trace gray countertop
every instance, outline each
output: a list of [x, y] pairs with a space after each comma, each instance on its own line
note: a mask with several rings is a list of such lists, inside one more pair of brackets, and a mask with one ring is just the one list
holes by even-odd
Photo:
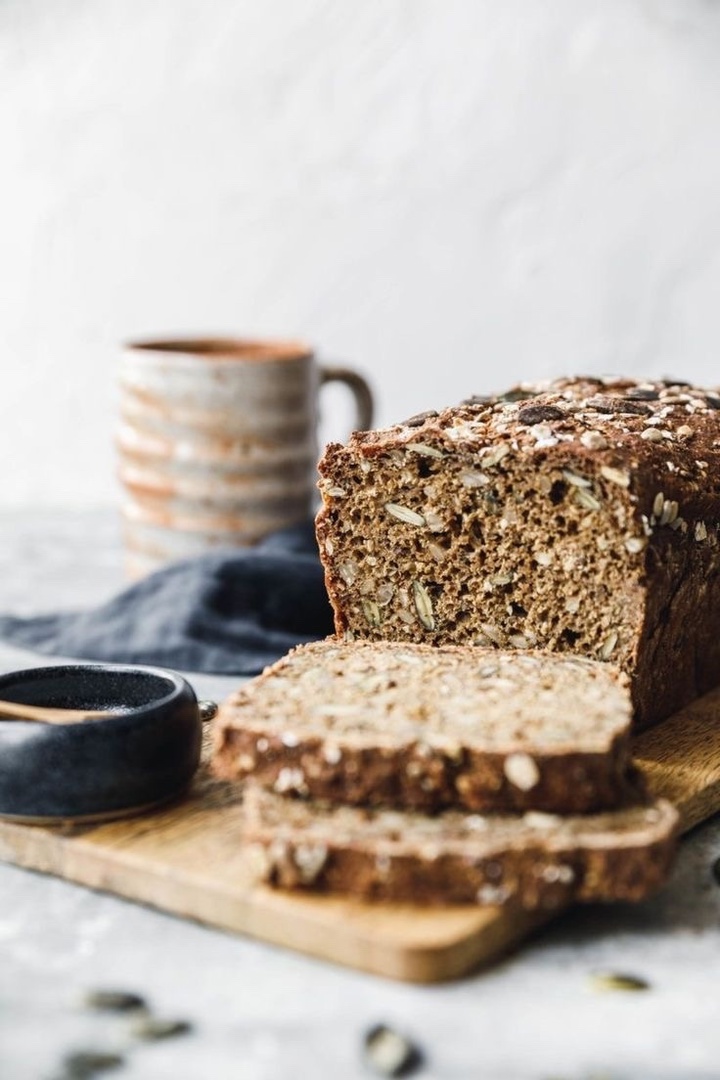
[[[405, 986], [338, 968], [257, 942], [215, 931], [51, 878], [0, 865], [0, 1079], [7, 1080], [58, 1080], [64, 1055], [80, 1049], [113, 1050], [126, 1055], [126, 1065], [111, 1074], [134, 1080], [348, 1080], [371, 1076], [362, 1062], [362, 1033], [380, 1021], [397, 1027], [422, 1046], [427, 1064], [415, 1075], [438, 1080], [545, 1080], [716, 1077], [720, 1074], [720, 886], [712, 880], [711, 865], [720, 854], [720, 820], [715, 819], [686, 838], [672, 881], [654, 900], [641, 906], [578, 910], [568, 913], [495, 968], [454, 984], [432, 987]], [[122, 587], [120, 543], [111, 514], [0, 513], [0, 611], [24, 613], [92, 606]], [[115, 987], [142, 993], [159, 1015], [187, 1020], [194, 1026], [190, 1034], [150, 1045], [132, 1041], [126, 1019], [93, 1014], [79, 1004], [88, 988]], [[593, 988], [591, 976], [598, 971], [630, 972], [651, 984], [644, 992], [601, 992]], [[0, 670], [39, 663], [34, 655], [0, 644]], [[204, 676], [192, 679], [201, 696], [222, 697], [235, 681]]]

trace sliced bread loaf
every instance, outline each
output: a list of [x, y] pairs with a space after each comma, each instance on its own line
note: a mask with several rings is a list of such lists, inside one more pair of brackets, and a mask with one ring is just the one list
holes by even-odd
[[417, 813], [342, 807], [285, 798], [249, 783], [245, 795], [244, 843], [248, 845], [259, 879], [275, 886], [333, 892], [369, 899], [438, 903], [515, 904], [526, 909], [551, 909], [575, 901], [640, 900], [659, 886], [667, 874], [673, 854], [678, 814], [670, 804], [661, 800], [650, 806], [636, 806], [598, 815], [562, 817], [534, 812], [523, 815], [485, 817], [451, 811], [434, 817]]
[[720, 394], [680, 382], [579, 378], [518, 387], [498, 397], [471, 400], [455, 408], [419, 415], [385, 430], [354, 433], [347, 445], [329, 444], [319, 465], [323, 506], [317, 518], [317, 535], [338, 632], [365, 639], [548, 649], [610, 661], [629, 673], [638, 725], [661, 720], [718, 684], [720, 677]]
[[328, 640], [299, 647], [236, 693], [223, 706], [216, 724], [214, 773], [224, 779], [252, 778], [279, 793], [303, 795], [344, 803], [433, 810], [451, 806], [473, 810], [544, 810], [558, 812], [584, 812], [616, 806], [636, 782], [629, 779], [629, 736], [631, 705], [627, 680], [608, 665], [573, 657], [533, 652], [503, 652], [483, 648], [382, 643], [341, 643]]

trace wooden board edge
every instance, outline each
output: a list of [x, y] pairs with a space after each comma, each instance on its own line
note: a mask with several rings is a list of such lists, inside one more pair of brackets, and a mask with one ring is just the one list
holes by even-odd
[[[469, 906], [457, 910], [449, 928], [443, 927], [444, 909], [428, 911], [428, 932], [422, 944], [417, 943], [423, 936], [415, 926], [407, 940], [392, 940], [389, 933], [377, 935], [367, 919], [354, 926], [351, 918], [343, 922], [343, 935], [330, 935], [317, 898], [281, 893], [263, 886], [240, 898], [231, 888], [208, 890], [206, 878], [199, 874], [196, 881], [185, 879], [180, 890], [173, 879], [161, 874], [149, 875], [143, 861], [119, 857], [115, 865], [109, 865], [101, 850], [42, 828], [0, 821], [0, 860], [24, 869], [57, 876], [73, 883], [217, 929], [237, 933], [319, 959], [402, 982], [425, 984], [449, 981], [469, 974], [517, 946], [525, 936], [555, 915], [487, 908], [477, 910]], [[278, 918], [286, 907], [292, 918]]]

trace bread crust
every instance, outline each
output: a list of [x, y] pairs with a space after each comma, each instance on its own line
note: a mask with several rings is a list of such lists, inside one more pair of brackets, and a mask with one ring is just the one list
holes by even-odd
[[351, 895], [360, 899], [436, 904], [514, 905], [526, 909], [554, 909], [575, 901], [637, 901], [651, 894], [664, 881], [674, 856], [678, 814], [666, 801], [593, 817], [564, 819], [530, 813], [526, 818], [496, 819], [482, 827], [489, 819], [441, 814], [432, 833], [417, 815], [394, 813], [388, 827], [377, 829], [387, 812], [322, 806], [276, 796], [254, 785], [247, 785], [243, 841], [251, 850], [258, 879], [272, 886]]

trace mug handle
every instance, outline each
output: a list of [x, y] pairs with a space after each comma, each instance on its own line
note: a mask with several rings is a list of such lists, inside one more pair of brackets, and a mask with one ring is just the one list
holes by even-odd
[[334, 381], [344, 383], [351, 391], [355, 400], [356, 412], [354, 430], [367, 430], [372, 427], [374, 408], [374, 402], [372, 392], [368, 383], [359, 373], [347, 368], [321, 366], [319, 372], [321, 386]]

